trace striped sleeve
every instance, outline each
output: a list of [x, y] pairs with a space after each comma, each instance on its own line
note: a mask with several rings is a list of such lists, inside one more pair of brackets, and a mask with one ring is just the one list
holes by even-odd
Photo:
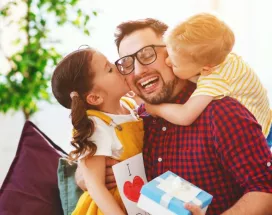
[[227, 81], [222, 78], [222, 76], [216, 73], [211, 73], [210, 75], [206, 76], [200, 76], [197, 82], [197, 87], [192, 96], [195, 96], [206, 95], [214, 97], [214, 99], [220, 99], [226, 96], [230, 95], [230, 87]]

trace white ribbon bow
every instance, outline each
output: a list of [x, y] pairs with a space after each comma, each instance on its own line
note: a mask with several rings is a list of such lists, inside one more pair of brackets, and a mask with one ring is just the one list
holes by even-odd
[[181, 180], [181, 178], [177, 176], [178, 177], [171, 175], [164, 179], [157, 177], [155, 180], [159, 182], [158, 188], [164, 191], [165, 193], [162, 197], [160, 203], [163, 207], [168, 208], [168, 206], [172, 198], [174, 197], [184, 202], [192, 202], [197, 205], [201, 206], [202, 202], [198, 199], [196, 198], [197, 196], [201, 191], [200, 189], [194, 186], [188, 182], [184, 180]]

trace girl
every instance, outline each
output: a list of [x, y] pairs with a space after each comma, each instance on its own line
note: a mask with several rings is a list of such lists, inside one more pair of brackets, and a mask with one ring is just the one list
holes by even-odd
[[124, 78], [117, 70], [115, 66], [108, 61], [101, 53], [90, 48], [86, 48], [71, 53], [67, 56], [57, 65], [52, 78], [52, 85], [53, 93], [60, 104], [67, 108], [71, 109], [71, 115], [72, 123], [74, 128], [72, 144], [75, 148], [68, 156], [71, 161], [79, 160], [87, 190], [80, 198], [73, 215], [82, 214], [92, 215], [101, 214], [109, 214], [124, 215], [126, 212], [117, 189], [108, 190], [105, 185], [105, 157], [108, 156], [120, 160], [124, 160], [141, 152], [143, 141], [143, 126], [142, 121], [134, 114], [135, 102], [130, 99], [122, 99], [122, 96], [126, 94], [129, 90]]

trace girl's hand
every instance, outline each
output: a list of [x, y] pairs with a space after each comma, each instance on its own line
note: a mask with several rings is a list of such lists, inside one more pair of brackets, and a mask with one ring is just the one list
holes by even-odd
[[184, 206], [184, 208], [192, 212], [192, 215], [204, 215], [206, 214], [202, 212], [200, 207], [199, 206], [188, 203], [185, 203]]

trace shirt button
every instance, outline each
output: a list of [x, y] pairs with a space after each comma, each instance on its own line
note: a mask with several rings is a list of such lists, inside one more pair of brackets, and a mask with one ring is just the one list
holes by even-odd
[[162, 127], [162, 131], [166, 131], [168, 129], [166, 127]]
[[162, 162], [162, 158], [160, 156], [158, 159], [158, 162]]
[[267, 162], [267, 167], [270, 167], [271, 166], [271, 162]]

